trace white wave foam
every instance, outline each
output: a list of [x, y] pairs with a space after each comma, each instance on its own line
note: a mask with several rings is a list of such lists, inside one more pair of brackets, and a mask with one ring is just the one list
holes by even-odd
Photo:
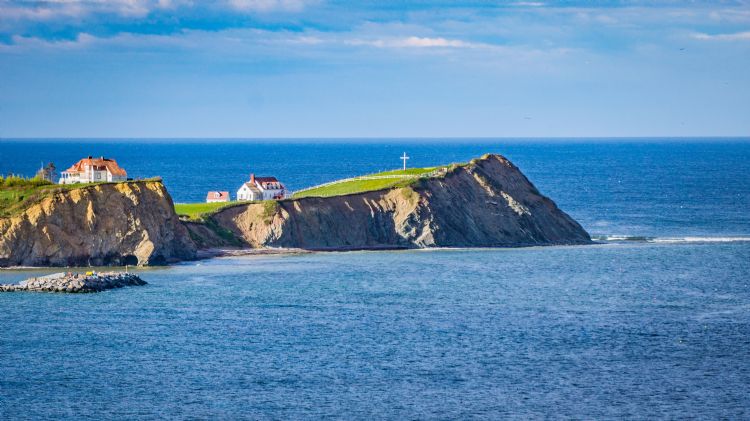
[[656, 237], [638, 236], [616, 235], [596, 235], [591, 238], [596, 241], [617, 242], [633, 242], [656, 243], [716, 243], [739, 242], [750, 242], [750, 236], [696, 236], [674, 237]]
[[626, 241], [645, 242], [650, 240], [655, 237], [636, 236], [620, 235], [593, 235], [592, 239], [596, 241], [608, 241], [617, 242]]
[[750, 242], [750, 237], [743, 237], [692, 237], [662, 238], [658, 237], [651, 240], [650, 242], [659, 243], [704, 243], [709, 242], [711, 243], [718, 242], [722, 243], [727, 242]]

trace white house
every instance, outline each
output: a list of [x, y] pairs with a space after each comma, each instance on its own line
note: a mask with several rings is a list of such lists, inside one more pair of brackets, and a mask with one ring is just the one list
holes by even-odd
[[250, 181], [243, 184], [237, 192], [237, 200], [262, 200], [283, 199], [286, 195], [286, 191], [284, 185], [278, 181], [275, 177], [256, 177], [253, 173], [250, 176]]
[[211, 191], [207, 193], [206, 202], [207, 203], [225, 202], [229, 202], [229, 192], [225, 191]]
[[92, 182], [119, 182], [127, 180], [127, 174], [125, 170], [119, 166], [115, 160], [103, 157], [97, 158], [90, 157], [82, 159], [68, 169], [62, 172], [58, 184], [94, 183]]

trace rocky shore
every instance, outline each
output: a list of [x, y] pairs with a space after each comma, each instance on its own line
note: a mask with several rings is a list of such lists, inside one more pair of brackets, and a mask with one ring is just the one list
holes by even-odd
[[0, 292], [16, 292], [21, 291], [44, 292], [81, 293], [98, 292], [128, 286], [139, 286], [148, 284], [136, 275], [128, 273], [120, 272], [91, 273], [83, 274], [67, 272], [32, 278], [23, 281], [18, 284], [10, 284], [0, 285]]

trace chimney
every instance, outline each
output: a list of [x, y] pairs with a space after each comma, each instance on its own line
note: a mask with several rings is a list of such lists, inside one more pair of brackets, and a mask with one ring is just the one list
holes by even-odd
[[92, 159], [92, 156], [88, 156], [88, 159]]
[[250, 181], [251, 185], [254, 185], [255, 183], [255, 177], [254, 173], [251, 173], [250, 176]]

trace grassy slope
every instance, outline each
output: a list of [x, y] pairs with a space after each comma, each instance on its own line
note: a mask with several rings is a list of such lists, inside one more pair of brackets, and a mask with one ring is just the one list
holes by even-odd
[[411, 179], [377, 179], [375, 180], [356, 180], [338, 183], [317, 188], [306, 190], [295, 195], [294, 198], [313, 197], [327, 197], [351, 194], [369, 191], [378, 190], [389, 187], [394, 187], [399, 184], [404, 184], [404, 181], [411, 181]]
[[[57, 192], [89, 186], [96, 184], [108, 184], [106, 183], [97, 183], [62, 185], [42, 182], [34, 179], [14, 179], [12, 185], [9, 186], [4, 183], [2, 178], [0, 178], [0, 217], [7, 217], [16, 215], [40, 200]], [[199, 219], [203, 214], [212, 213], [224, 207], [235, 205], [240, 202], [230, 202], [228, 203], [206, 203], [176, 204], [175, 208], [178, 214], [186, 215], [192, 219]]]
[[[328, 185], [303, 191], [295, 195], [294, 198], [311, 197], [326, 197], [350, 194], [383, 189], [383, 188], [407, 185], [415, 179], [407, 178], [402, 179], [394, 178], [386, 178], [384, 179], [374, 179], [352, 180]], [[373, 176], [396, 175], [414, 175], [416, 176], [426, 174], [438, 168], [436, 167], [430, 167], [428, 168], [410, 168], [406, 170], [396, 170], [367, 175], [363, 177]]]
[[[84, 183], [63, 185], [46, 182], [35, 179], [23, 179], [15, 177], [10, 184], [7, 179], [0, 178], [0, 217], [9, 217], [14, 216], [22, 212], [30, 206], [37, 203], [43, 199], [61, 191], [70, 190], [87, 187], [100, 184], [115, 184], [110, 182], [90, 183]], [[146, 180], [127, 181], [128, 183], [132, 182], [151, 181], [159, 179], [144, 179]]]
[[[338, 183], [318, 188], [307, 190], [293, 197], [295, 198], [315, 196], [318, 197], [325, 197], [349, 194], [382, 189], [383, 188], [409, 184], [413, 179], [407, 178], [403, 179], [393, 178], [388, 179], [362, 180], [356, 180]], [[194, 221], [199, 221], [212, 214], [217, 212], [222, 209], [236, 205], [251, 202], [246, 202], [232, 201], [234, 202], [212, 203], [179, 203], [175, 204], [175, 209], [177, 214]], [[367, 175], [370, 176], [395, 175], [418, 175], [427, 174], [438, 167], [430, 167], [428, 168], [410, 168], [406, 170], [396, 170]], [[266, 202], [272, 203], [275, 201], [268, 201]]]
[[60, 191], [77, 187], [81, 185], [59, 185], [34, 179], [20, 179], [16, 178], [12, 183], [8, 183], [7, 180], [0, 179], [0, 217], [9, 217], [20, 213], [31, 205], [50, 195]]
[[367, 176], [371, 176], [394, 175], [420, 175], [425, 174], [442, 167], [425, 167], [423, 168], [409, 168], [405, 170], [398, 170], [386, 171], [378, 173], [366, 175]]
[[205, 215], [217, 212], [218, 210], [236, 205], [242, 203], [249, 203], [247, 202], [238, 202], [233, 202], [202, 203], [175, 203], [175, 209], [176, 213], [181, 216], [186, 216], [192, 220], [200, 220]]
[[266, 213], [271, 215], [275, 212], [277, 204], [276, 200], [267, 200], [265, 201], [238, 201], [211, 203], [179, 203], [175, 204], [175, 212], [181, 217], [187, 217], [189, 220], [199, 222], [205, 220], [205, 217], [227, 208], [243, 204], [259, 203], [263, 203]]

